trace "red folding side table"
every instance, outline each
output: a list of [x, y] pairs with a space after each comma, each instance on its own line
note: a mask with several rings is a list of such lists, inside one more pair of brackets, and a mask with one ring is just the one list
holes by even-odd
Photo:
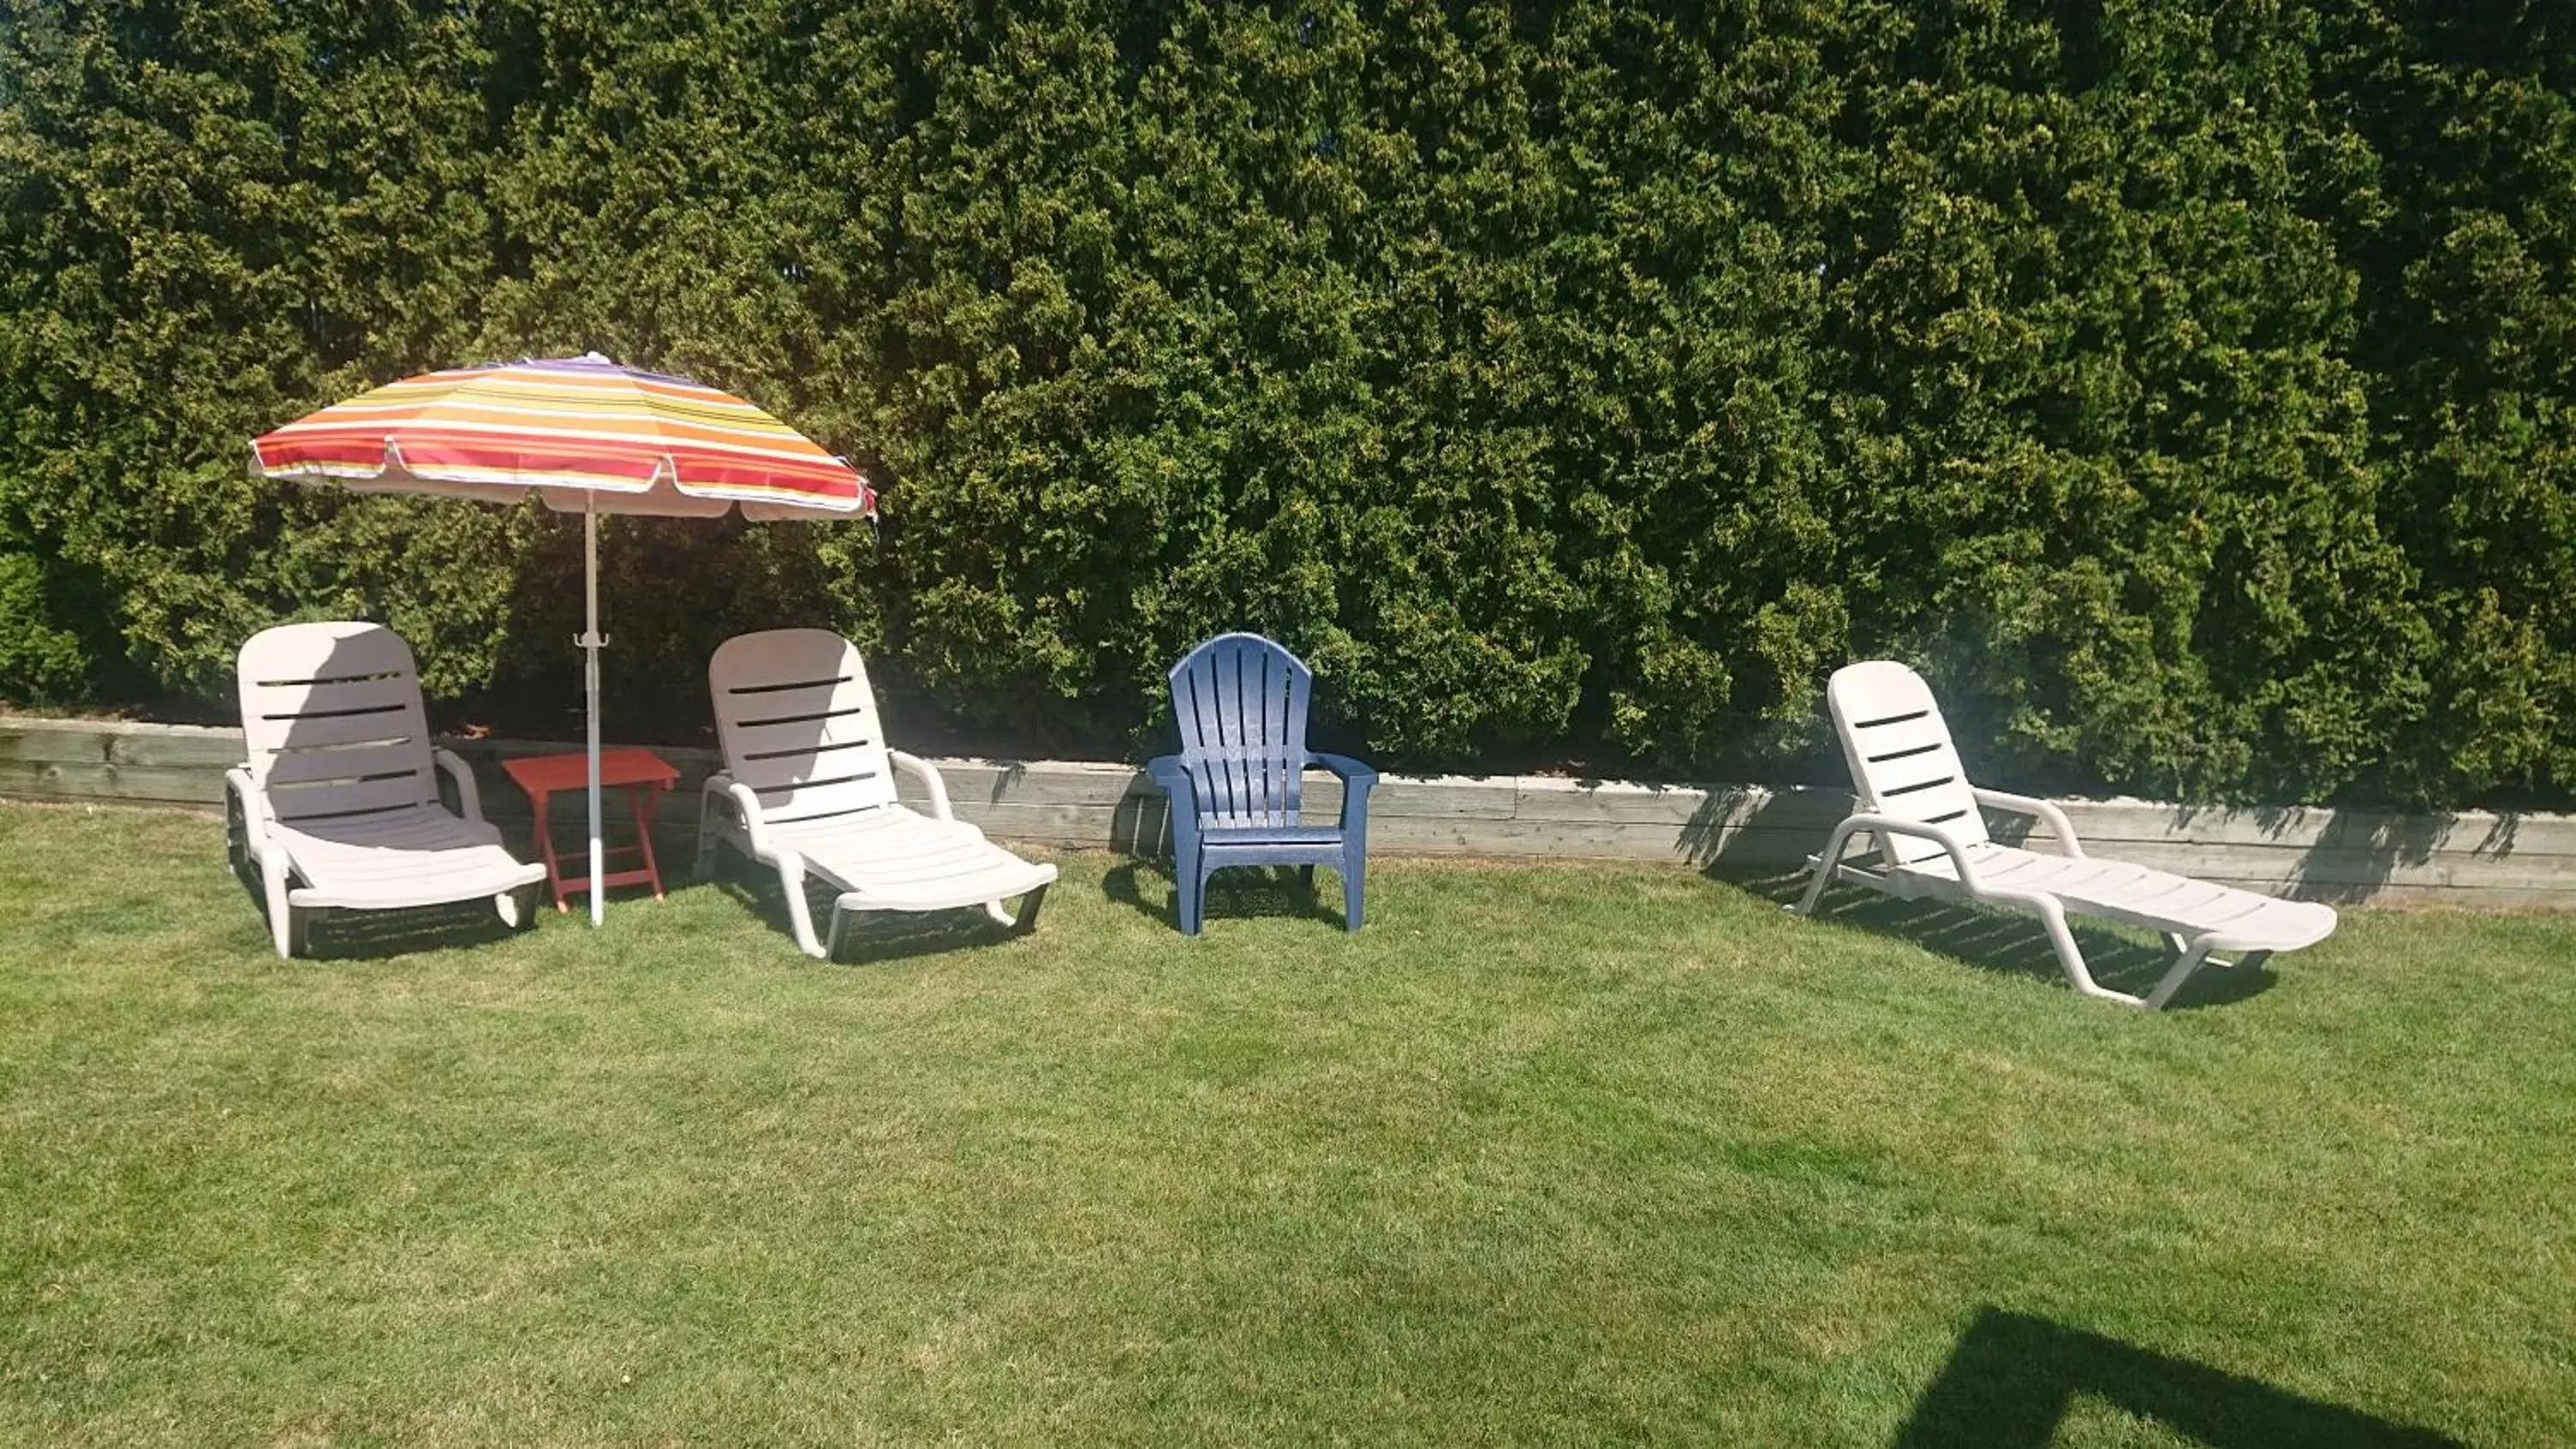
[[[637, 844], [604, 848], [604, 858], [640, 856], [641, 868], [605, 872], [603, 887], [650, 884], [658, 900], [664, 893], [651, 841], [650, 820], [658, 797], [677, 782], [677, 771], [646, 748], [605, 749], [600, 756], [600, 786], [626, 788], [634, 816]], [[559, 912], [568, 910], [567, 896], [590, 889], [586, 857], [574, 879], [566, 881], [552, 839], [548, 800], [552, 792], [588, 790], [587, 755], [582, 752], [504, 759], [503, 768], [531, 799], [537, 841]]]

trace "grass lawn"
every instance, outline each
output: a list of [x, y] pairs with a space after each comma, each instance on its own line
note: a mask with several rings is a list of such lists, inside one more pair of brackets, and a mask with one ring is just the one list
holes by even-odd
[[2365, 912], [2249, 988], [2213, 971], [2158, 1017], [2081, 1002], [2056, 983], [2028, 922], [1986, 931], [1910, 906], [1800, 923], [1764, 894], [1674, 869], [1507, 869], [1381, 861], [1357, 938], [1261, 878], [1214, 895], [1203, 940], [1172, 931], [1164, 876], [1108, 857], [1070, 858], [1037, 935], [827, 967], [801, 958], [761, 902], [723, 885], [613, 903], [606, 931], [557, 915], [518, 937], [463, 930], [285, 964], [222, 859], [219, 821], [186, 815], [0, 805], [0, 1444], [1616, 1443], [1977, 1444], [2576, 1444], [2576, 920]]

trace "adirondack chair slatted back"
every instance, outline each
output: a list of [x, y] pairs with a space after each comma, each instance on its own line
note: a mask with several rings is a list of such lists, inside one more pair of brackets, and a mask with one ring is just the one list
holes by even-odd
[[1169, 675], [1182, 744], [1181, 759], [1192, 777], [1202, 823], [1230, 828], [1296, 826], [1300, 821], [1305, 741], [1312, 676], [1308, 667], [1279, 645], [1257, 635], [1234, 633], [1211, 638], [1176, 665]]
[[[1964, 841], [1977, 844], [1990, 837], [1934, 695], [1918, 673], [1894, 661], [1868, 661], [1838, 669], [1828, 684], [1828, 703], [1863, 811], [1942, 826]], [[1944, 855], [1940, 844], [1917, 836], [1882, 836], [1882, 859], [1890, 868]]]
[[277, 819], [286, 823], [377, 813], [438, 801], [438, 789], [414, 657], [403, 639], [384, 626], [359, 622], [326, 622], [278, 626], [253, 635], [237, 655], [237, 678], [249, 773]]
[[782, 629], [736, 636], [718, 647], [709, 665], [709, 680], [728, 774], [757, 793], [766, 819], [782, 823], [841, 815], [893, 805], [897, 799], [879, 714], [859, 651], [829, 629]]

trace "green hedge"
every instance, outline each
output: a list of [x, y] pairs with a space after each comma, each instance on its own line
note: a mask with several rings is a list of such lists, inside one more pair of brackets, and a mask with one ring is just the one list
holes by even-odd
[[969, 4], [946, 0], [27, 3], [0, 14], [0, 694], [75, 699], [157, 688], [220, 702], [240, 638], [283, 616], [365, 613], [412, 636], [439, 691], [496, 709], [570, 700], [577, 534], [543, 513], [304, 492], [245, 479], [250, 435], [371, 383], [449, 362], [593, 348], [742, 391], [866, 464], [886, 487], [885, 529], [634, 524], [609, 531], [612, 690], [629, 733], [698, 719], [698, 662], [726, 631], [777, 620], [836, 624], [879, 653], [911, 719], [1035, 751], [1132, 748], [1156, 725], [1162, 670], [1195, 639], [1228, 626], [1269, 631], [1315, 663], [1333, 728], [1387, 762], [1455, 765], [1549, 758], [1659, 773], [1778, 776], [1818, 767], [1820, 684], [1846, 658], [1899, 654], [1931, 672], [1981, 768], [2029, 786], [2283, 800], [2565, 799], [2576, 782], [2576, 13], [2552, 0], [1852, 0], [1640, 4]]

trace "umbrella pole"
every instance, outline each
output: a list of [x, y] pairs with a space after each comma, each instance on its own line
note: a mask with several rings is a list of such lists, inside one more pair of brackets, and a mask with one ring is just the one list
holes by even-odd
[[599, 631], [597, 562], [596, 493], [585, 491], [585, 571], [586, 631], [578, 642], [585, 652], [585, 679], [587, 699], [587, 763], [589, 854], [589, 902], [591, 921], [595, 927], [604, 922], [604, 857], [602, 816], [600, 713], [601, 693], [600, 651], [606, 644]]

